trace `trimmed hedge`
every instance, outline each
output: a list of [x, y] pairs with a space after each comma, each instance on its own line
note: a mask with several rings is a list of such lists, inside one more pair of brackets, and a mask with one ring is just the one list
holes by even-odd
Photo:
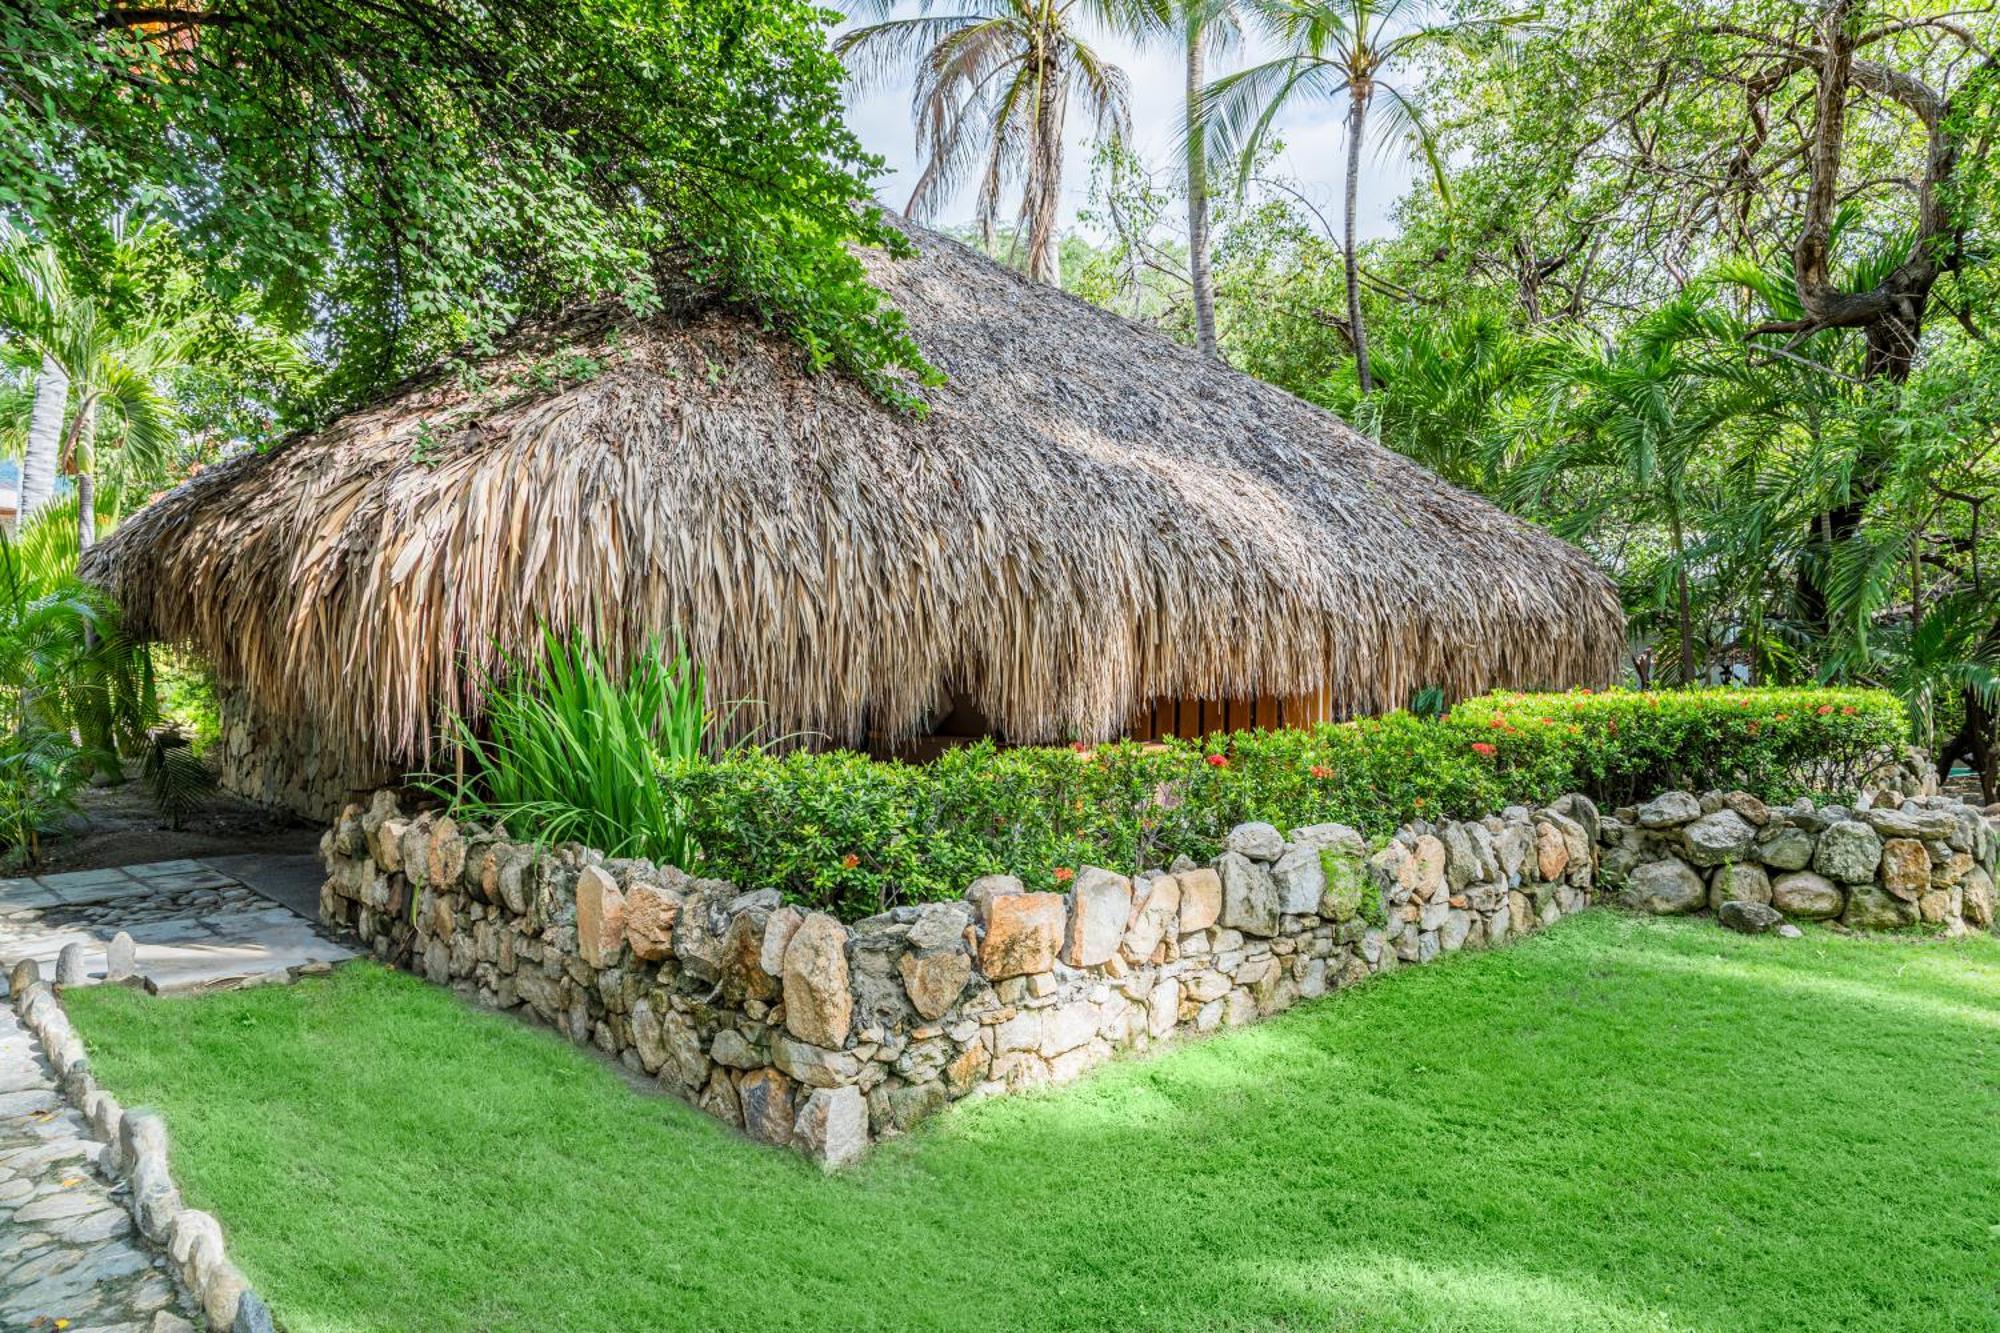
[[956, 897], [980, 874], [1012, 873], [1034, 888], [1060, 889], [1083, 863], [1130, 869], [1215, 856], [1229, 828], [1258, 819], [1284, 829], [1335, 820], [1381, 835], [1412, 819], [1476, 816], [1581, 790], [1609, 807], [1671, 789], [1748, 789], [1772, 799], [1853, 790], [1872, 763], [1899, 750], [1908, 729], [1903, 707], [1892, 694], [1854, 690], [1779, 689], [1490, 695], [1461, 704], [1443, 719], [1426, 721], [1405, 713], [1296, 730], [1240, 732], [1193, 741], [1000, 750], [987, 741], [955, 750], [926, 765], [880, 762], [850, 752], [757, 754], [680, 767], [667, 780], [703, 853], [702, 871], [750, 887], [777, 887], [791, 900], [852, 918], [905, 902]]

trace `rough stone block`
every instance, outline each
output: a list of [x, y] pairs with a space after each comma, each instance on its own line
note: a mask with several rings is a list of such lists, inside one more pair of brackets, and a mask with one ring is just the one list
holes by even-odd
[[1866, 884], [1874, 881], [1882, 852], [1882, 841], [1870, 826], [1853, 820], [1843, 819], [1833, 823], [1821, 833], [1815, 853], [1813, 867], [1818, 873], [1836, 882], [1846, 884]]
[[1270, 937], [1277, 933], [1280, 912], [1276, 887], [1267, 866], [1238, 853], [1227, 852], [1219, 859], [1217, 869], [1221, 879], [1222, 897], [1220, 924], [1226, 928], [1261, 937]]
[[1270, 873], [1277, 891], [1280, 913], [1292, 915], [1317, 914], [1326, 885], [1326, 876], [1319, 846], [1294, 844], [1274, 864]]
[[1126, 960], [1137, 967], [1149, 961], [1164, 940], [1171, 940], [1176, 936], [1182, 896], [1179, 880], [1174, 875], [1162, 874], [1143, 880], [1136, 886], [1131, 917], [1120, 947]]
[[584, 866], [576, 880], [577, 946], [579, 954], [589, 966], [600, 969], [615, 966], [623, 947], [626, 924], [625, 899], [612, 876], [599, 866]]
[[1222, 889], [1219, 874], [1214, 868], [1199, 867], [1176, 872], [1181, 893], [1179, 931], [1183, 935], [1212, 928], [1219, 919], [1222, 901]]
[[674, 928], [682, 908], [682, 898], [679, 893], [663, 886], [643, 881], [634, 881], [624, 892], [626, 940], [636, 958], [646, 961], [660, 961], [672, 956]]
[[1236, 826], [1227, 837], [1226, 850], [1254, 860], [1269, 862], [1277, 860], [1284, 851], [1284, 839], [1278, 830], [1269, 823], [1251, 822]]
[[1054, 965], [1068, 915], [1061, 895], [1042, 893], [995, 896], [987, 901], [987, 929], [980, 948], [980, 968], [988, 980], [1043, 973]]
[[1707, 892], [1703, 878], [1677, 857], [1670, 856], [1638, 865], [1631, 873], [1619, 900], [1626, 908], [1655, 914], [1681, 914], [1700, 910], [1706, 904]]
[[1838, 886], [1820, 874], [1810, 871], [1798, 871], [1779, 876], [1772, 882], [1772, 906], [1789, 917], [1811, 920], [1831, 919], [1840, 915], [1844, 906], [1844, 895]]
[[1731, 901], [1768, 904], [1771, 898], [1771, 884], [1765, 870], [1755, 863], [1745, 862], [1720, 866], [1712, 874], [1709, 892], [1709, 906], [1718, 912], [1723, 904]]
[[1734, 810], [1725, 808], [1703, 816], [1682, 828], [1687, 862], [1698, 867], [1711, 867], [1742, 860], [1750, 854], [1756, 838], [1756, 828]]
[[853, 1087], [815, 1089], [802, 1101], [793, 1128], [795, 1145], [830, 1172], [859, 1160], [866, 1152], [869, 1143], [867, 1106], [861, 1092]]
[[1922, 842], [1907, 838], [1889, 838], [1882, 845], [1880, 872], [1881, 885], [1890, 895], [1907, 902], [1914, 902], [1931, 888], [1931, 857]]
[[1132, 884], [1126, 877], [1088, 864], [1080, 869], [1072, 887], [1067, 933], [1061, 959], [1072, 967], [1094, 967], [1105, 963], [1117, 953], [1132, 913]]
[[784, 953], [783, 986], [787, 1029], [798, 1039], [820, 1047], [838, 1048], [846, 1042], [854, 1012], [846, 950], [847, 930], [834, 918], [822, 913], [812, 913], [798, 926]]

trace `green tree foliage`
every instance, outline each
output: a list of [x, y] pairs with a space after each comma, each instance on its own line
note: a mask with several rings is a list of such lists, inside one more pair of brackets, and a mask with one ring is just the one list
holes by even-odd
[[1522, 17], [1441, 17], [1430, 0], [1258, 0], [1255, 11], [1288, 50], [1284, 56], [1220, 78], [1206, 93], [1208, 131], [1217, 150], [1236, 159], [1239, 173], [1246, 177], [1269, 136], [1275, 117], [1295, 100], [1345, 101], [1346, 153], [1342, 240], [1347, 325], [1359, 391], [1365, 397], [1372, 385], [1355, 231], [1361, 150], [1370, 133], [1407, 144], [1427, 162], [1441, 195], [1446, 191], [1437, 142], [1414, 97], [1398, 84], [1410, 65], [1435, 51], [1474, 49]]
[[794, 334], [818, 362], [850, 366], [892, 394], [923, 370], [914, 346], [865, 280], [848, 242], [894, 243], [862, 203], [876, 165], [842, 125], [837, 65], [824, 46], [825, 15], [804, 0], [583, 0], [579, 3], [442, 0], [215, 0], [168, 7], [42, 0], [0, 9], [0, 210], [41, 235], [84, 251], [109, 218], [139, 204], [178, 226], [224, 300], [245, 289], [290, 327], [321, 326], [330, 365], [323, 402], [350, 402], [517, 319], [578, 297], [621, 298], [641, 309], [684, 296], [688, 280], [740, 302]]
[[[1439, 473], [1548, 525], [1592, 551], [1618, 579], [1633, 629], [1632, 671], [1645, 681], [1879, 682], [1909, 700], [1918, 737], [1979, 771], [1989, 800], [2000, 796], [2000, 758], [1989, 667], [2000, 647], [1994, 503], [2000, 495], [2000, 237], [1995, 125], [2000, 125], [2000, 11], [1939, 0], [1722, 0], [1694, 7], [1655, 0], [1553, 0], [1540, 6], [1474, 0], [1446, 17], [1504, 25], [1507, 44], [1441, 53], [1421, 66], [1424, 115], [1443, 180], [1424, 179], [1398, 206], [1396, 235], [1354, 248], [1354, 303], [1347, 300], [1345, 228], [1261, 161], [1240, 172], [1247, 198], [1224, 218], [1216, 239], [1217, 325], [1224, 353], [1240, 367], [1333, 409]], [[1149, 255], [1143, 231], [1166, 212], [1172, 193], [1137, 164], [1102, 179], [1097, 216], [1115, 219], [1113, 254]], [[1193, 340], [1175, 288], [1165, 305], [1091, 293]], [[1314, 76], [1336, 87], [1348, 73], [1293, 57], [1259, 77]], [[1358, 305], [1375, 392], [1360, 392], [1354, 309]], [[1269, 115], [1279, 103], [1275, 87], [1241, 99], [1241, 117]]]

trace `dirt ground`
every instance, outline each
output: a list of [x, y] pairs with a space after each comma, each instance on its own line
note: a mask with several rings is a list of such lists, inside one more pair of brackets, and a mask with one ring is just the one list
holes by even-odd
[[268, 810], [219, 790], [206, 799], [200, 812], [187, 817], [177, 831], [158, 813], [143, 783], [131, 780], [114, 787], [88, 787], [78, 794], [79, 815], [72, 816], [65, 831], [44, 838], [41, 864], [23, 868], [29, 873], [47, 873], [238, 853], [310, 852], [316, 847], [322, 829], [287, 814]]

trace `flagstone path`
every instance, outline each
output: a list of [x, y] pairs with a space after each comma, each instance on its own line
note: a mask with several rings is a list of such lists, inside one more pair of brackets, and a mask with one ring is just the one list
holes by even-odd
[[0, 1328], [72, 1333], [193, 1333], [197, 1317], [156, 1253], [138, 1236], [131, 1217], [93, 1169], [100, 1146], [88, 1138], [84, 1118], [63, 1099], [39, 1048], [9, 1007], [0, 1005]]
[[108, 942], [121, 930], [130, 934], [137, 945], [137, 970], [159, 991], [197, 990], [243, 984], [310, 963], [331, 964], [354, 956], [352, 951], [317, 934], [310, 920], [283, 904], [315, 902], [320, 870], [311, 856], [245, 856], [173, 861], [0, 880], [0, 973], [22, 957], [34, 958], [51, 979], [59, 952], [69, 943], [82, 943], [92, 978], [104, 975]]
[[[88, 1139], [85, 1120], [62, 1096], [41, 1052], [8, 1006], [0, 1005], [0, 1329], [66, 1333], [191, 1333], [200, 1321], [155, 1251], [137, 1234], [130, 1215], [93, 1168], [100, 1146]], [[256, 983], [307, 964], [331, 964], [355, 955], [322, 936], [289, 903], [314, 911], [321, 870], [311, 855], [242, 854], [0, 880], [0, 988], [14, 961], [32, 957], [51, 980], [64, 945], [82, 944], [91, 981], [104, 977], [108, 943], [122, 930], [136, 941], [136, 970], [154, 990], [189, 991]]]

